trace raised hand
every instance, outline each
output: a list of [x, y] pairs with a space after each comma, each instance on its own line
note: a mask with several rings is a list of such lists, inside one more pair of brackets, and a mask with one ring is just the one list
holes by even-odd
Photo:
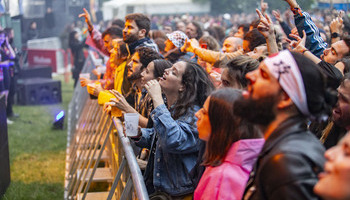
[[102, 90], [103, 92], [103, 89], [101, 85], [102, 84], [97, 84], [96, 87], [94, 87], [93, 95], [97, 97], [98, 97], [99, 94]]
[[270, 17], [266, 14], [265, 13], [265, 17], [257, 8], [256, 11], [260, 19], [260, 23], [259, 23], [257, 28], [260, 33], [266, 38], [268, 38], [272, 36], [274, 36], [274, 29], [272, 21]]
[[106, 102], [103, 106], [103, 111], [110, 115], [111, 114], [112, 106], [116, 105], [115, 104], [114, 102]]
[[285, 1], [289, 4], [291, 9], [300, 8], [300, 7], [297, 2], [296, 0], [283, 0]]
[[126, 100], [124, 96], [117, 91], [115, 90], [110, 90], [110, 94], [111, 92], [115, 97], [110, 100], [110, 102], [114, 103], [114, 107], [115, 106], [119, 109], [127, 113], [130, 113], [134, 111], [127, 101]]
[[79, 78], [81, 86], [82, 87], [88, 86], [86, 85], [93, 82], [89, 79], [84, 77], [80, 77], [82, 78]]
[[283, 22], [283, 18], [282, 18], [279, 10], [272, 10], [272, 14], [276, 19], [276, 20], [280, 22], [280, 23]]
[[264, 13], [265, 13], [268, 8], [268, 3], [264, 2], [264, 0], [261, 0], [260, 4], [261, 8], [261, 12]]
[[191, 40], [186, 39], [186, 41], [182, 47], [181, 46], [181, 51], [184, 52], [190, 52], [194, 53], [194, 49], [198, 47], [199, 47], [199, 42], [195, 39], [189, 39]]
[[330, 24], [330, 29], [331, 33], [335, 33], [333, 32], [340, 34], [342, 32], [343, 24], [343, 19], [340, 17], [336, 17], [338, 18], [333, 19], [331, 23]]
[[144, 86], [151, 98], [152, 98], [153, 102], [155, 108], [160, 105], [165, 103], [163, 101], [161, 88], [159, 82], [155, 80], [150, 80]]
[[82, 17], [86, 18], [85, 19], [85, 21], [88, 26], [88, 30], [91, 31], [92, 31], [93, 27], [93, 25], [91, 21], [91, 17], [88, 11], [84, 8], [83, 9], [84, 13], [80, 14], [79, 13], [79, 18]]
[[293, 34], [289, 34], [289, 36], [297, 40], [298, 41], [293, 41], [287, 40], [291, 45], [294, 49], [291, 50], [297, 52], [301, 53], [305, 52], [307, 50], [305, 46], [306, 38], [306, 34], [304, 30], [303, 31], [303, 36], [301, 39], [300, 36]]

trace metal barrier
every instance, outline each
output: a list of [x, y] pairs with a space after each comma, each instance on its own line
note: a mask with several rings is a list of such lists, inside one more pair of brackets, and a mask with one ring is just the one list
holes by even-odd
[[[76, 124], [79, 118], [84, 107], [85, 107], [86, 101], [89, 97], [89, 95], [86, 90], [86, 88], [82, 88], [79, 83], [77, 84], [74, 91], [72, 99], [69, 104], [68, 111], [68, 130], [67, 145], [69, 146], [71, 139], [73, 136], [77, 128]], [[92, 52], [89, 52], [89, 55], [86, 60], [83, 68], [81, 72], [82, 73], [88, 73], [92, 71], [95, 67], [95, 63], [97, 63], [96, 59]]]
[[[98, 105], [97, 100], [88, 99], [87, 90], [77, 85], [71, 102], [70, 102], [68, 114], [68, 125], [67, 148], [64, 199], [92, 199], [96, 200], [101, 199], [136, 199], [147, 200], [149, 199], [140, 169], [137, 163], [129, 138], [124, 136], [122, 124], [118, 118], [112, 118], [103, 112], [101, 106]], [[96, 186], [99, 182], [103, 182], [104, 186], [107, 184], [108, 189], [102, 192], [92, 192], [92, 186]], [[85, 64], [83, 72], [87, 70], [93, 62], [93, 58], [89, 58]]]

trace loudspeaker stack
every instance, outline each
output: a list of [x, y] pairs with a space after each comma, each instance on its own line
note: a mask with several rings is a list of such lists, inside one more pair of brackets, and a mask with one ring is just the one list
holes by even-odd
[[17, 88], [18, 96], [17, 102], [22, 105], [34, 105], [49, 104], [53, 104], [62, 102], [61, 91], [61, 81], [51, 79], [52, 69], [51, 67], [31, 67], [20, 72]]

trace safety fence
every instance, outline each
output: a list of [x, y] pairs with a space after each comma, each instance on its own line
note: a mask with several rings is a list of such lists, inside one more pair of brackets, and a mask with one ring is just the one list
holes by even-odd
[[[111, 117], [103, 112], [97, 101], [88, 99], [77, 123], [77, 128], [69, 146], [67, 149], [65, 184], [65, 199], [92, 199], [96, 200], [101, 199], [148, 199], [148, 196], [141, 172], [136, 160], [134, 152], [131, 146], [129, 138], [125, 137], [123, 133], [123, 127], [121, 121], [117, 118]], [[107, 184], [108, 191], [98, 192], [91, 192], [90, 185], [102, 182]]]
[[[142, 175], [129, 139], [123, 135], [123, 126], [121, 122], [118, 118], [111, 117], [102, 111], [102, 107], [98, 105], [97, 100], [89, 99], [86, 89], [77, 84], [68, 111], [68, 128], [65, 175], [65, 188], [64, 199], [86, 199], [100, 200], [111, 199], [123, 199], [121, 200], [136, 199], [145, 200], [149, 199]], [[90, 72], [94, 68], [95, 58], [91, 53], [86, 61], [82, 73]]]

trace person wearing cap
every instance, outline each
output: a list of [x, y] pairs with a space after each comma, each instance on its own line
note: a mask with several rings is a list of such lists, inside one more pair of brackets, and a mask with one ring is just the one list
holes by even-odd
[[273, 200], [288, 199], [319, 199], [313, 192], [313, 187], [318, 180], [318, 174], [323, 171], [323, 167], [325, 160], [323, 155], [325, 150], [321, 143], [311, 132], [307, 131], [306, 123], [307, 119], [320, 120], [327, 119], [332, 107], [335, 103], [335, 95], [328, 90], [323, 75], [316, 65], [309, 59], [299, 53], [291, 52], [286, 50], [273, 55], [262, 62], [257, 70], [248, 73], [246, 76], [249, 81], [248, 90], [243, 93], [243, 98], [237, 101], [234, 110], [235, 114], [255, 124], [259, 125], [264, 135], [265, 143], [258, 157], [258, 159], [250, 175], [243, 197], [244, 200], [267, 199]]
[[166, 34], [167, 38], [168, 39], [164, 42], [165, 46], [164, 51], [166, 52], [164, 55], [165, 59], [173, 63], [174, 63], [178, 61], [184, 60], [185, 58], [186, 53], [182, 52], [181, 53], [181, 48], [184, 44], [188, 38], [186, 34], [180, 31], [175, 31], [169, 34]]

